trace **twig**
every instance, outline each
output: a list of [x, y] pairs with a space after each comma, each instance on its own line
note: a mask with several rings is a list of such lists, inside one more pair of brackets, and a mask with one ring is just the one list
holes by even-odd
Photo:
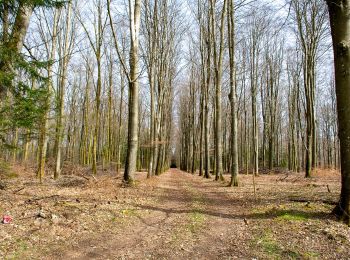
[[47, 199], [53, 198], [55, 197], [59, 197], [59, 195], [51, 195], [53, 196], [48, 196], [36, 198], [29, 199], [25, 202], [30, 203], [36, 201]]
[[286, 176], [282, 178], [277, 179], [277, 181], [283, 181], [289, 177], [289, 174], [286, 174]]
[[90, 181], [90, 179], [82, 174], [80, 174], [78, 175], [85, 179], [89, 181]]
[[15, 194], [25, 189], [27, 187], [23, 187], [13, 192]]

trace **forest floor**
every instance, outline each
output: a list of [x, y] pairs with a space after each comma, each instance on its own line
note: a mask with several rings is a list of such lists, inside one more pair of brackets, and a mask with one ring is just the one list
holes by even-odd
[[256, 178], [256, 194], [254, 197], [252, 175], [240, 175], [240, 188], [228, 188], [226, 182], [218, 182], [172, 169], [159, 177], [147, 179], [145, 173], [137, 173], [137, 184], [133, 187], [122, 187], [120, 178], [105, 173], [93, 178], [87, 174], [64, 175], [57, 182], [48, 177], [42, 185], [22, 169], [17, 168], [19, 177], [3, 181], [4, 185], [0, 191], [0, 214], [12, 216], [13, 220], [11, 224], [0, 224], [0, 259], [350, 259], [350, 228], [336, 221], [330, 213], [339, 195], [340, 175], [333, 171], [318, 171], [312, 179], [305, 180], [301, 174], [289, 173], [262, 175]]

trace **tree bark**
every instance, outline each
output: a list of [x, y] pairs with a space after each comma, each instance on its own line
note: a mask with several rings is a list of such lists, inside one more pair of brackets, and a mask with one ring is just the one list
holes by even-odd
[[350, 108], [349, 104], [350, 90], [350, 11], [350, 0], [327, 0], [329, 11], [331, 28], [334, 52], [336, 92], [337, 100], [337, 105], [339, 128], [340, 149], [341, 155], [341, 183], [342, 185], [339, 203], [333, 211], [338, 217], [349, 225], [350, 225], [350, 148]]
[[69, 44], [69, 36], [71, 25], [71, 20], [72, 4], [73, 3], [69, 2], [66, 19], [66, 24], [64, 40], [65, 40], [64, 45], [62, 65], [62, 72], [60, 76], [60, 80], [58, 93], [57, 104], [56, 132], [55, 147], [55, 155], [56, 163], [55, 167], [54, 178], [56, 179], [60, 176], [61, 172], [61, 167], [62, 161], [61, 157], [62, 133], [64, 128], [63, 125], [64, 103], [65, 87], [67, 79], [67, 75], [70, 49]]
[[221, 13], [220, 28], [219, 49], [217, 49], [216, 38], [216, 24], [215, 13], [216, 1], [211, 0], [210, 4], [211, 16], [211, 33], [213, 44], [213, 53], [215, 76], [214, 80], [215, 84], [215, 160], [216, 166], [215, 173], [216, 175], [215, 180], [223, 179], [223, 172], [222, 153], [223, 155], [222, 146], [223, 135], [222, 130], [222, 69], [224, 46], [224, 34], [225, 32], [224, 27], [224, 23], [227, 10], [227, 0], [224, 0], [223, 8]]
[[231, 105], [231, 146], [230, 144], [231, 162], [230, 170], [231, 172], [231, 179], [230, 186], [238, 186], [238, 151], [237, 128], [237, 110], [236, 112], [237, 101], [235, 73], [235, 35], [234, 6], [234, 0], [229, 0], [228, 7], [228, 35], [230, 66], [230, 92], [229, 96]]
[[[49, 123], [48, 116], [51, 99], [50, 96], [46, 100], [46, 110], [43, 116], [43, 121], [40, 130], [38, 153], [39, 152], [37, 175], [41, 183], [44, 176], [45, 170], [46, 156], [48, 140], [47, 131], [49, 126], [48, 123]], [[54, 16], [54, 20], [52, 32], [52, 43], [50, 55], [50, 60], [54, 61], [56, 52], [57, 38], [57, 26], [59, 18], [59, 14], [60, 10], [56, 8]], [[52, 76], [53, 72], [52, 71], [52, 67], [51, 63], [48, 67], [48, 72], [49, 88], [48, 86], [49, 95], [51, 94], [53, 90], [52, 81], [53, 81]]]
[[131, 0], [129, 0], [130, 18], [130, 35], [131, 39], [130, 54], [130, 61], [129, 90], [128, 133], [128, 142], [126, 162], [124, 176], [124, 181], [131, 184], [134, 180], [134, 174], [136, 170], [137, 155], [138, 141], [138, 133], [139, 101], [139, 92], [138, 75], [139, 65], [138, 67], [139, 59], [138, 55], [139, 47], [139, 36], [140, 18], [141, 0], [135, 0], [133, 5]]

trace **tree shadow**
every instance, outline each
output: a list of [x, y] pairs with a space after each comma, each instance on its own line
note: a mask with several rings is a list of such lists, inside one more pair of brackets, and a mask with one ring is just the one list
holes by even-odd
[[325, 220], [331, 218], [332, 214], [328, 212], [318, 211], [303, 210], [291, 209], [282, 209], [274, 208], [265, 212], [253, 213], [251, 214], [250, 218], [259, 219], [279, 219], [283, 220], [300, 221], [306, 221], [309, 219]]
[[[276, 219], [296, 221], [306, 221], [310, 219], [323, 220], [333, 218], [333, 215], [327, 212], [319, 211], [312, 211], [288, 209], [272, 209], [265, 212], [253, 213], [247, 213], [249, 214], [241, 213], [232, 213], [218, 212], [206, 209], [196, 209], [196, 212], [205, 215], [213, 217], [235, 220], [269, 220]], [[134, 206], [139, 208], [142, 210], [159, 211], [165, 213], [166, 217], [168, 217], [172, 214], [188, 214], [193, 213], [193, 209], [173, 208], [169, 208], [157, 206], [145, 205], [139, 205], [135, 204]]]

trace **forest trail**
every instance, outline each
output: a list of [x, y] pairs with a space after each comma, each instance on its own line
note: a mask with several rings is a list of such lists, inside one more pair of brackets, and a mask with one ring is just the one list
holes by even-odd
[[[6, 182], [6, 188], [0, 191], [0, 211], [13, 217], [13, 223], [9, 225], [0, 224], [0, 259], [252, 259], [350, 259], [350, 229], [344, 229], [344, 225], [338, 222], [330, 213], [339, 195], [339, 172], [323, 171], [315, 173], [316, 177], [306, 180], [302, 174], [293, 173], [264, 175], [256, 178], [256, 197], [253, 192], [252, 175], [240, 175], [240, 187], [233, 188], [226, 186], [230, 176], [226, 176], [226, 182], [218, 182], [175, 169], [170, 170], [158, 177], [146, 179], [146, 172], [137, 173], [135, 187], [123, 187], [120, 176], [116, 177], [113, 171], [101, 171], [95, 178], [88, 172], [66, 168], [72, 175], [63, 175], [57, 182], [48, 176], [43, 184], [39, 184], [34, 174], [27, 172], [16, 178]], [[19, 168], [17, 172], [25, 172]]]
[[154, 183], [146, 182], [139, 188], [147, 190], [148, 203], [132, 203], [126, 213], [130, 218], [124, 227], [113, 230], [107, 230], [79, 240], [77, 244], [62, 252], [59, 258], [66, 259], [115, 259], [119, 258], [148, 259], [218, 259], [227, 258], [233, 255], [239, 259], [246, 258], [252, 253], [248, 253], [250, 233], [244, 220], [245, 208], [234, 203], [225, 193], [218, 190], [220, 185], [213, 183], [213, 180], [204, 180], [199, 177], [182, 172], [176, 169], [172, 169], [158, 178]]

